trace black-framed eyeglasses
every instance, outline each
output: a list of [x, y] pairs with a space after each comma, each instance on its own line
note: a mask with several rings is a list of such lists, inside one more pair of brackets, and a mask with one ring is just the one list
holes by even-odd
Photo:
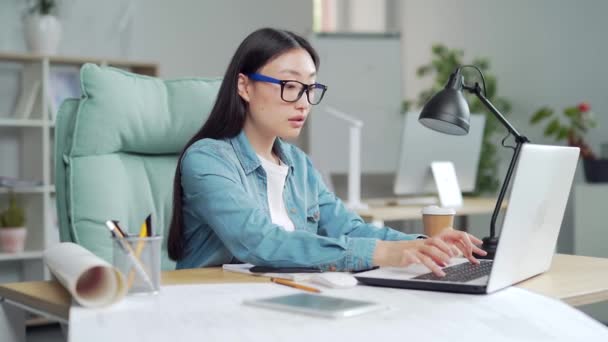
[[307, 101], [312, 105], [316, 105], [320, 103], [328, 87], [319, 83], [307, 84], [294, 80], [281, 80], [271, 77], [256, 73], [251, 73], [247, 75], [251, 80], [279, 84], [281, 87], [281, 99], [286, 102], [292, 103], [298, 101], [306, 91]]

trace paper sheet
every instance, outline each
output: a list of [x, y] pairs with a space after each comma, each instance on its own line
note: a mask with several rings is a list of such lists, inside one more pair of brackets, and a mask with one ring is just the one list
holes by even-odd
[[49, 269], [58, 280], [68, 291], [78, 303], [84, 306], [95, 307], [106, 306], [116, 302], [125, 296], [127, 290], [123, 276], [118, 270], [108, 263], [77, 244], [67, 242], [60, 243], [48, 248], [43, 255], [43, 260]]
[[468, 295], [361, 286], [343, 290], [325, 290], [322, 294], [372, 301], [389, 305], [390, 310], [344, 319], [327, 319], [242, 305], [243, 300], [291, 294], [300, 291], [275, 284], [212, 284], [163, 287], [158, 296], [130, 297], [111, 307], [102, 309], [72, 308], [70, 314], [69, 341], [120, 341], [172, 342], [202, 340], [207, 341], [348, 341], [370, 341], [395, 340], [400, 336], [407, 341], [474, 341], [480, 338], [491, 341], [608, 341], [608, 328], [564, 303], [517, 288], [509, 288], [490, 295]]

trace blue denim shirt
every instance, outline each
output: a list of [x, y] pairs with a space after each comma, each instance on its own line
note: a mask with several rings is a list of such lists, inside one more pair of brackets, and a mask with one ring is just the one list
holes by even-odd
[[182, 196], [184, 257], [177, 263], [177, 268], [192, 268], [218, 265], [238, 261], [259, 265], [280, 267], [295, 266], [347, 271], [371, 268], [374, 249], [378, 240], [413, 240], [419, 235], [408, 235], [386, 227], [380, 228], [366, 223], [356, 214], [346, 208], [341, 200], [328, 190], [306, 154], [296, 147], [277, 138], [274, 148], [283, 162], [289, 167], [283, 195], [287, 212], [295, 227], [295, 231], [288, 232], [278, 225], [272, 223], [268, 206], [266, 174], [245, 133], [241, 132], [237, 137], [222, 140], [204, 139], [198, 141], [189, 147], [182, 158], [181, 171]]

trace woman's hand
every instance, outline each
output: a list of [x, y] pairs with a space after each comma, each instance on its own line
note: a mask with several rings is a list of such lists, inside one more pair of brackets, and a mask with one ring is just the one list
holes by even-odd
[[447, 266], [450, 258], [458, 256], [459, 252], [472, 263], [479, 263], [473, 254], [485, 256], [487, 253], [478, 247], [482, 244], [482, 241], [467, 233], [460, 231], [449, 229], [431, 238], [425, 239], [402, 241], [378, 241], [373, 258], [374, 265], [379, 266], [391, 266], [404, 267], [413, 264], [423, 264], [439, 277], [445, 275], [441, 268]]
[[[453, 250], [456, 248], [456, 252], [468, 259], [471, 263], [480, 264], [473, 254], [484, 256], [488, 253], [477, 246], [482, 246], [482, 241], [474, 236], [461, 231], [451, 229], [447, 229], [433, 238], [440, 239], [451, 246]], [[459, 256], [458, 254], [453, 256]]]

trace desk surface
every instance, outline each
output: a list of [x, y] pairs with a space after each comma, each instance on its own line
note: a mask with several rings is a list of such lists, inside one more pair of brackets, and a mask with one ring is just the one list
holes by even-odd
[[[391, 199], [374, 199], [367, 201], [369, 208], [356, 210], [357, 212], [365, 221], [391, 221], [404, 220], [421, 219], [421, 210], [425, 205], [389, 205]], [[464, 215], [492, 213], [496, 204], [496, 198], [470, 197], [465, 197], [463, 200], [463, 206], [456, 210], [458, 215]], [[506, 208], [507, 201], [503, 201], [502, 208]]]
[[[516, 285], [553, 298], [560, 299], [571, 305], [576, 306], [600, 302], [608, 299], [608, 259], [558, 254], [554, 257], [551, 269], [547, 272]], [[71, 298], [68, 292], [56, 281], [43, 281], [39, 282], [31, 282], [0, 284], [0, 296], [10, 300], [64, 319], [68, 319]], [[252, 282], [268, 282], [269, 278], [252, 276], [224, 271], [220, 268], [204, 268], [162, 272], [162, 285], [217, 283]]]

